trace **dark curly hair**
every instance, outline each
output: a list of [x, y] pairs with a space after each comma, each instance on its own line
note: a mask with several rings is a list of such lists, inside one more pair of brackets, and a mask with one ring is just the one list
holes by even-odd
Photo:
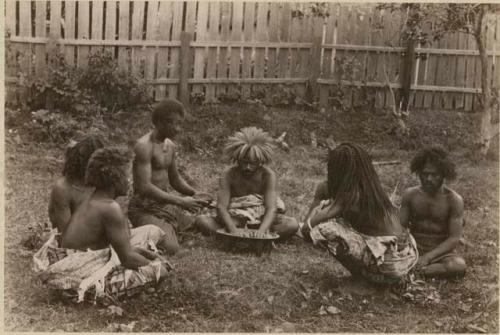
[[154, 106], [152, 114], [152, 123], [156, 126], [159, 122], [166, 121], [171, 114], [177, 114], [180, 116], [184, 117], [185, 113], [185, 109], [182, 103], [176, 99], [170, 98], [166, 98], [161, 101]]
[[91, 156], [96, 150], [104, 147], [105, 143], [103, 139], [96, 135], [87, 135], [77, 141], [74, 145], [70, 145], [66, 150], [65, 155], [65, 161], [63, 169], [63, 175], [72, 179], [83, 180], [85, 176], [85, 171], [89, 160]]
[[430, 163], [436, 166], [439, 171], [443, 176], [446, 180], [452, 180], [456, 178], [456, 170], [455, 165], [449, 158], [448, 152], [443, 148], [439, 146], [432, 146], [430, 147], [426, 147], [419, 151], [413, 158], [411, 162], [410, 167], [412, 173], [420, 174], [424, 167], [426, 163]]
[[86, 172], [85, 179], [86, 185], [94, 187], [98, 189], [109, 189], [114, 188], [119, 184], [121, 179], [126, 177], [122, 169], [121, 168], [127, 165], [132, 159], [132, 153], [127, 147], [105, 147], [94, 152], [89, 161]]

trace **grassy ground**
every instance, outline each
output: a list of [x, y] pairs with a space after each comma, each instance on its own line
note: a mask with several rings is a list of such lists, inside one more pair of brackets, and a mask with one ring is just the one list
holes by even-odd
[[[30, 269], [33, 250], [22, 247], [22, 242], [34, 227], [48, 221], [46, 212], [50, 183], [60, 173], [62, 152], [59, 147], [25, 141], [30, 134], [21, 133], [20, 141], [12, 134], [7, 134], [6, 171], [5, 307], [5, 329], [12, 331], [115, 331], [122, 325], [129, 325], [135, 331], [189, 332], [193, 331], [304, 332], [477, 332], [479, 328], [488, 332], [498, 332], [498, 161], [477, 162], [469, 159], [462, 149], [467, 139], [467, 114], [460, 115], [465, 121], [445, 127], [449, 133], [442, 137], [436, 129], [448, 122], [451, 116], [443, 113], [431, 116], [423, 112], [412, 119], [420, 142], [437, 140], [455, 152], [460, 177], [451, 186], [464, 196], [466, 210], [465, 243], [459, 247], [470, 267], [464, 280], [427, 282], [440, 293], [440, 300], [426, 301], [408, 298], [387, 289], [377, 289], [359, 282], [353, 282], [346, 271], [330, 256], [296, 238], [261, 257], [230, 253], [220, 250], [215, 240], [194, 234], [183, 237], [184, 252], [171, 258], [175, 270], [156, 292], [150, 292], [124, 301], [119, 305], [123, 310], [121, 317], [114, 309], [86, 304], [70, 305], [57, 300], [40, 285]], [[288, 207], [288, 214], [301, 219], [305, 214], [316, 183], [325, 177], [324, 149], [308, 146], [310, 132], [314, 130], [320, 140], [332, 134], [335, 140], [356, 140], [371, 149], [374, 160], [401, 160], [403, 164], [377, 167], [384, 186], [390, 193], [398, 183], [398, 194], [405, 187], [416, 184], [417, 180], [409, 174], [407, 163], [413, 152], [399, 149], [391, 138], [383, 116], [354, 114], [335, 116], [318, 113], [313, 115], [282, 110], [263, 110], [256, 107], [238, 108], [226, 107], [195, 110], [187, 133], [179, 142], [183, 144], [182, 165], [199, 189], [215, 192], [218, 176], [227, 163], [217, 158], [224, 136], [244, 125], [258, 125], [270, 130], [275, 136], [286, 130], [292, 149], [288, 154], [279, 150], [273, 167], [279, 175], [280, 193]], [[121, 135], [113, 141], [128, 142], [146, 130], [147, 124], [140, 114], [121, 125]], [[322, 307], [337, 307], [341, 312], [335, 315], [319, 315]], [[234, 118], [223, 117], [229, 112], [236, 113]], [[432, 116], [432, 122], [418, 122]]]

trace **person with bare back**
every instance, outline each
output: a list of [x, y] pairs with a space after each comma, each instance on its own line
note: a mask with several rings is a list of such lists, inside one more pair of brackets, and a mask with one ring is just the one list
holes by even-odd
[[291, 237], [298, 229], [298, 224], [295, 219], [284, 215], [284, 203], [277, 195], [276, 189], [277, 179], [274, 171], [266, 165], [270, 162], [273, 154], [271, 137], [260, 129], [252, 127], [242, 129], [229, 139], [225, 152], [234, 164], [224, 172], [220, 180], [217, 203], [217, 214], [213, 216], [197, 216], [196, 225], [204, 234], [211, 234], [224, 227], [229, 232], [235, 232], [238, 228], [255, 226], [262, 234], [272, 230], [282, 238]]
[[43, 282], [53, 289], [60, 290], [80, 302], [88, 298], [92, 301], [109, 296], [116, 298], [137, 292], [146, 285], [156, 285], [172, 267], [158, 252], [157, 245], [165, 234], [161, 229], [153, 225], [147, 225], [130, 230], [127, 219], [115, 198], [126, 195], [128, 190], [132, 153], [126, 148], [111, 147], [97, 150], [91, 157], [86, 170], [85, 183], [94, 190], [89, 197], [85, 198], [74, 212], [62, 236], [61, 243], [55, 242], [56, 232], [53, 230], [51, 237], [34, 256], [35, 268]]
[[75, 142], [70, 143], [66, 151], [62, 177], [57, 180], [52, 187], [49, 203], [49, 218], [53, 228], [56, 228], [58, 232], [62, 234], [65, 230], [69, 222], [72, 215], [80, 203], [92, 193], [93, 188], [86, 185], [84, 181], [85, 173], [88, 161], [94, 151], [103, 147], [104, 143], [102, 139], [94, 135], [88, 135]]
[[428, 147], [418, 152], [411, 162], [411, 171], [417, 174], [420, 180], [420, 185], [408, 188], [403, 194], [400, 215], [401, 224], [409, 227], [416, 241], [420, 255], [417, 268], [424, 276], [435, 277], [451, 277], [464, 275], [466, 268], [465, 260], [455, 252], [463, 231], [464, 220], [463, 216], [464, 206], [462, 197], [443, 182], [447, 179], [452, 181], [456, 175], [455, 166], [444, 149], [437, 147]]
[[[183, 179], [178, 170], [176, 160], [176, 146], [172, 140], [181, 132], [181, 127], [185, 113], [184, 106], [178, 100], [167, 98], [158, 103], [154, 108], [152, 114], [152, 121], [154, 129], [138, 139], [135, 145], [135, 157], [133, 167], [133, 195], [129, 203], [128, 216], [133, 226], [138, 227], [149, 224], [156, 225], [166, 233], [159, 246], [168, 253], [173, 254], [179, 250], [179, 244], [176, 231], [194, 225], [194, 216], [188, 214], [202, 208], [209, 201], [209, 196], [194, 189]], [[181, 194], [177, 195], [170, 191], [169, 186]]]

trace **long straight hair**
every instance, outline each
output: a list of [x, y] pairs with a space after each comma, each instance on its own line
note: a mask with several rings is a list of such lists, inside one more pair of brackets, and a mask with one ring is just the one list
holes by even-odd
[[382, 187], [369, 155], [361, 146], [353, 143], [342, 143], [334, 149], [329, 152], [328, 159], [328, 189], [330, 198], [339, 204], [344, 212], [350, 211], [357, 203], [358, 207], [356, 210], [360, 215], [354, 224], [369, 225], [379, 222], [385, 221], [389, 216], [395, 212], [395, 208], [384, 191]]

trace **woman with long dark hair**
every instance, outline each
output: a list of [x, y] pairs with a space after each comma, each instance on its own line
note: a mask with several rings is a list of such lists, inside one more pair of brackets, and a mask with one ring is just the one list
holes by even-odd
[[326, 183], [320, 184], [305, 223], [302, 227], [302, 234], [309, 237], [316, 244], [322, 244], [353, 274], [359, 274], [373, 282], [386, 283], [398, 282], [417, 262], [418, 256], [414, 239], [399, 221], [398, 212], [383, 189], [368, 153], [359, 145], [352, 143], [342, 143], [328, 153], [328, 177]]

